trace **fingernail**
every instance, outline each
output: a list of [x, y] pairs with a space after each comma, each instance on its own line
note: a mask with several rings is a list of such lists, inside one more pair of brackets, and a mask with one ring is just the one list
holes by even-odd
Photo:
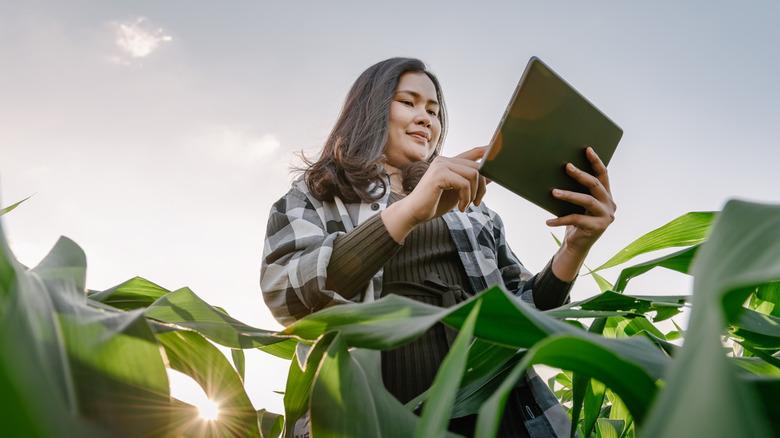
[[554, 189], [553, 192], [554, 195], [560, 195], [561, 193], [561, 191], [557, 189]]
[[574, 170], [576, 169], [574, 165], [572, 163], [568, 163], [567, 166], [569, 170]]

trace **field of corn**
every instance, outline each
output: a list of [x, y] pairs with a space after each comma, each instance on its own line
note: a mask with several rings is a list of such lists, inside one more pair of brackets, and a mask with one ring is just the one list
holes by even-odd
[[[85, 254], [76, 243], [63, 236], [37, 266], [28, 269], [16, 260], [0, 227], [0, 396], [3, 436], [184, 436], [291, 437], [293, 423], [309, 410], [313, 437], [446, 437], [449, 418], [478, 413], [477, 437], [495, 437], [507, 396], [524, 371], [535, 364], [563, 370], [547, 382], [572, 416], [572, 437], [767, 437], [780, 435], [780, 206], [731, 200], [719, 212], [689, 212], [636, 239], [603, 264], [579, 276], [579, 282], [595, 279], [593, 297], [548, 311], [532, 309], [496, 285], [455, 306], [443, 309], [393, 295], [372, 303], [337, 306], [315, 313], [278, 332], [247, 326], [187, 288], [169, 291], [139, 276], [102, 292], [87, 289]], [[404, 406], [384, 389], [378, 362], [381, 351], [407, 343], [440, 321], [459, 332], [431, 387], [422, 395]], [[243, 385], [244, 349], [256, 349], [290, 360], [283, 412], [272, 413], [251, 404]], [[673, 296], [629, 295], [622, 293], [633, 278], [651, 273], [656, 266], [694, 277], [692, 293]], [[219, 409], [217, 419], [203, 420], [197, 408], [171, 397], [166, 367], [193, 377]], [[690, 314], [686, 327], [663, 332], [657, 323]], [[598, 271], [615, 266], [624, 267], [613, 283]], [[653, 260], [631, 264], [636, 256], [667, 249]], [[228, 359], [214, 344], [232, 349]], [[8, 214], [18, 203], [0, 211]]]

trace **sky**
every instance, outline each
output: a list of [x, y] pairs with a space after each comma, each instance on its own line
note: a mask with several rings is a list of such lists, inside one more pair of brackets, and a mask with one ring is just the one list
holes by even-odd
[[[259, 286], [259, 271], [266, 221], [271, 204], [288, 190], [296, 150], [316, 154], [329, 133], [351, 84], [366, 67], [394, 55], [421, 58], [440, 79], [451, 122], [443, 153], [448, 156], [489, 142], [530, 56], [541, 58], [625, 130], [609, 168], [617, 218], [592, 249], [586, 263], [596, 267], [635, 238], [688, 211], [715, 211], [731, 198], [780, 204], [777, 180], [780, 85], [780, 3], [774, 1], [592, 2], [570, 1], [291, 2], [79, 1], [0, 1], [0, 206], [34, 196], [2, 220], [11, 248], [23, 264], [35, 265], [62, 234], [76, 241], [87, 252], [89, 289], [103, 290], [139, 275], [170, 289], [188, 286], [211, 304], [222, 306], [235, 318], [260, 328], [280, 329], [264, 305]], [[492, 183], [483, 201], [503, 217], [510, 246], [532, 272], [541, 269], [557, 249], [549, 232], [563, 233], [544, 224], [550, 214]], [[271, 391], [284, 389], [287, 362], [257, 351], [247, 352], [246, 388], [255, 407], [282, 413], [282, 396]], [[656, 271], [631, 281], [628, 294], [689, 294], [692, 280], [679, 273]], [[583, 299], [598, 292], [593, 280], [582, 275], [573, 288], [573, 300]], [[183, 399], [197, 396], [192, 381], [173, 375], [172, 392]], [[619, 268], [603, 273], [614, 281]]]

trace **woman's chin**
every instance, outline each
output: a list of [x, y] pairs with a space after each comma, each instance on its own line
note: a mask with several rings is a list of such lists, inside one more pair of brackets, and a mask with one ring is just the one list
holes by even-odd
[[415, 152], [413, 159], [410, 161], [423, 161], [427, 159], [429, 151], [427, 144], [423, 145], [420, 143], [415, 143], [415, 148], [413, 149]]

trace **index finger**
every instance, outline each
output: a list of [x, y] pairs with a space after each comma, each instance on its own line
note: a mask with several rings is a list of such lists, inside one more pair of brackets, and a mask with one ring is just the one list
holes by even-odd
[[483, 157], [489, 146], [483, 146], [475, 147], [471, 149], [461, 153], [456, 156], [456, 158], [461, 158], [470, 160], [475, 161]]

